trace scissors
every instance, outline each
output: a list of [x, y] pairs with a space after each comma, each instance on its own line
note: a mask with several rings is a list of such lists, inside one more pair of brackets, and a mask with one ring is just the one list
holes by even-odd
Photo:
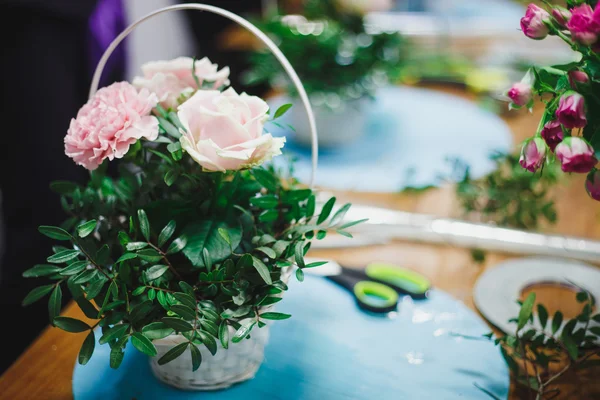
[[383, 314], [397, 310], [399, 295], [408, 295], [415, 299], [425, 299], [432, 284], [426, 277], [414, 271], [391, 264], [376, 262], [368, 264], [364, 270], [352, 269], [340, 266], [329, 260], [329, 270], [321, 272], [328, 279], [352, 293], [359, 307], [366, 311]]

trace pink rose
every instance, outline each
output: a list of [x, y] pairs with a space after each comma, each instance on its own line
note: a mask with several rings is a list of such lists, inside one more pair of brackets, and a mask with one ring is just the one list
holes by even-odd
[[537, 137], [526, 140], [522, 148], [521, 154], [519, 162], [521, 166], [531, 172], [535, 172], [542, 166], [544, 162], [546, 157], [547, 147], [543, 139]]
[[541, 136], [545, 141], [549, 148], [554, 151], [557, 145], [562, 141], [564, 136], [561, 125], [558, 121], [551, 121], [546, 123], [543, 128], [541, 132]]
[[582, 5], [575, 7], [571, 10], [572, 16], [568, 22], [567, 27], [571, 33], [572, 38], [579, 43], [585, 45], [592, 45], [597, 41], [600, 30], [600, 19], [598, 19], [591, 7], [587, 4], [582, 4]]
[[581, 84], [585, 85], [589, 83], [589, 76], [585, 72], [577, 70], [573, 70], [568, 72], [568, 77], [570, 84], [573, 89], [577, 89], [577, 84]]
[[600, 171], [594, 168], [589, 173], [586, 179], [585, 186], [586, 190], [590, 197], [595, 200], [600, 201]]
[[596, 165], [597, 161], [592, 147], [586, 140], [579, 137], [566, 137], [556, 148], [555, 153], [561, 164], [562, 171], [566, 172], [587, 173]]
[[567, 23], [570, 19], [572, 15], [570, 11], [564, 8], [558, 6], [552, 9], [552, 15], [555, 19], [558, 24], [562, 27], [566, 27]]
[[550, 15], [548, 12], [534, 4], [529, 4], [525, 16], [521, 19], [520, 23], [522, 31], [527, 37], [538, 40], [546, 37], [549, 33], [549, 29], [545, 22], [550, 20]]
[[[176, 59], [168, 61], [158, 61], [146, 63], [142, 67], [143, 77], [135, 77], [133, 81], [133, 85], [139, 88], [146, 88], [157, 95], [161, 104], [165, 108], [169, 108], [176, 109], [180, 102], [198, 89], [192, 71], [193, 59], [188, 57], [180, 57]], [[205, 57], [195, 62], [195, 74], [198, 79], [201, 88], [206, 85], [211, 89], [217, 89], [228, 84], [229, 69], [227, 66], [219, 71], [217, 65], [211, 63], [209, 59]]]
[[178, 116], [187, 132], [180, 139], [182, 147], [204, 170], [213, 171], [239, 170], [259, 165], [275, 156], [280, 154], [286, 138], [275, 138], [268, 134], [263, 134], [264, 125], [268, 118], [268, 105], [260, 98], [243, 93], [238, 95], [232, 87], [222, 92], [215, 90], [200, 90], [179, 107]]
[[156, 95], [143, 88], [139, 93], [133, 86], [126, 82], [118, 82], [99, 90], [79, 111], [76, 118], [71, 120], [70, 126], [64, 141], [66, 155], [74, 159], [76, 163], [83, 166], [89, 170], [94, 170], [106, 159], [122, 158], [128, 151], [130, 146], [140, 139], [156, 140], [158, 133], [158, 120], [149, 114], [158, 101]]
[[585, 99], [578, 93], [570, 91], [562, 95], [559, 101], [559, 105], [555, 114], [559, 122], [567, 128], [569, 129], [586, 127], [587, 121], [585, 110]]
[[527, 104], [531, 101], [532, 97], [532, 88], [530, 84], [523, 82], [516, 83], [508, 90], [507, 95], [515, 105], [519, 106], [523, 106]]
[[393, 7], [393, 0], [335, 0], [336, 7], [343, 12], [361, 15], [364, 15], [370, 12], [376, 12], [387, 11]]

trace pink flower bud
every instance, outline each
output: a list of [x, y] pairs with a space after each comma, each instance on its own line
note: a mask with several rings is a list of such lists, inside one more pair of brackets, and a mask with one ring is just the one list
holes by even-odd
[[522, 82], [515, 83], [508, 91], [507, 95], [515, 105], [519, 106], [523, 106], [530, 102], [532, 98], [532, 88], [529, 84]]
[[558, 107], [555, 114], [559, 122], [567, 128], [569, 129], [586, 127], [587, 121], [585, 110], [585, 100], [579, 93], [571, 92], [564, 93], [560, 99]]
[[590, 197], [595, 200], [600, 201], [600, 171], [594, 168], [589, 172], [586, 180], [585, 185], [586, 190]]
[[545, 141], [549, 148], [554, 151], [557, 145], [562, 141], [564, 136], [561, 125], [558, 121], [551, 121], [546, 123], [543, 128], [541, 132], [541, 136]]
[[556, 147], [555, 152], [556, 155], [561, 164], [562, 171], [566, 172], [587, 173], [596, 165], [597, 161], [592, 147], [585, 139], [578, 137], [567, 137]]
[[598, 39], [598, 35], [600, 32], [600, 19], [597, 14], [596, 16], [590, 5], [586, 4], [582, 4], [582, 5], [575, 7], [571, 10], [572, 15], [567, 24], [567, 27], [571, 33], [572, 39], [581, 44], [588, 46], [594, 44]]
[[568, 72], [568, 77], [570, 84], [573, 89], [577, 89], [577, 84], [581, 84], [585, 85], [589, 83], [589, 77], [585, 72], [577, 70], [573, 70]]
[[522, 148], [521, 154], [519, 162], [521, 166], [531, 172], [536, 172], [543, 164], [545, 160], [546, 156], [547, 148], [546, 144], [543, 139], [537, 137], [526, 140]]
[[544, 38], [549, 34], [549, 29], [545, 22], [550, 20], [550, 15], [548, 12], [534, 4], [530, 4], [527, 9], [525, 16], [520, 21], [522, 31], [527, 37], [539, 40]]
[[560, 7], [556, 7], [552, 9], [552, 15], [555, 19], [558, 24], [563, 27], [566, 27], [567, 22], [569, 21], [572, 15], [570, 11], [564, 8]]

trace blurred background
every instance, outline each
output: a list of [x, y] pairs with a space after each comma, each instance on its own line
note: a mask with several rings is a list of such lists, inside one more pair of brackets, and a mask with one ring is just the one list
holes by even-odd
[[[541, 113], [522, 109], [509, 113], [503, 92], [532, 65], [568, 63], [574, 53], [555, 37], [537, 43], [524, 36], [518, 27], [526, 5], [513, 0], [389, 0], [369, 11], [376, 2], [355, 0], [353, 13], [342, 13], [327, 1], [220, 0], [204, 1], [246, 16], [273, 37], [302, 77], [317, 113], [322, 151], [317, 185], [370, 204], [525, 229], [600, 237], [593, 201], [581, 189], [583, 177], [559, 179], [551, 169], [542, 176], [525, 173], [517, 164], [520, 141], [534, 133]], [[81, 105], [85, 103], [95, 64], [112, 39], [131, 22], [160, 7], [177, 3], [167, 0], [0, 0], [0, 28], [6, 37], [0, 74], [4, 151], [0, 161], [0, 188], [2, 196], [2, 235], [0, 273], [0, 296], [5, 320], [19, 319], [30, 335], [21, 335], [2, 355], [0, 369], [5, 370], [45, 326], [46, 307], [42, 302], [23, 310], [19, 303], [37, 282], [21, 278], [22, 271], [43, 262], [51, 241], [36, 232], [38, 224], [57, 225], [65, 218], [57, 195], [48, 188], [51, 180], [83, 181], [86, 171], [64, 156], [62, 139]], [[269, 97], [271, 106], [297, 101], [277, 64], [245, 32], [209, 14], [180, 12], [162, 15], [139, 27], [114, 54], [101, 85], [138, 76], [143, 62], [185, 56], [207, 57], [214, 62], [231, 68], [231, 83], [236, 90]], [[290, 156], [301, 179], [309, 175], [309, 152], [306, 126], [300, 107], [294, 107], [280, 125], [268, 127], [275, 134], [288, 136]], [[444, 281], [458, 270], [440, 261], [443, 257], [424, 260], [411, 244], [399, 246], [389, 258], [399, 257]], [[448, 248], [460, 269], [461, 280], [473, 283], [486, 259], [482, 250], [465, 251]], [[444, 290], [472, 307], [471, 292], [450, 278]], [[356, 252], [339, 250], [339, 262], [355, 262]], [[572, 210], [578, 208], [590, 211], [575, 215]]]

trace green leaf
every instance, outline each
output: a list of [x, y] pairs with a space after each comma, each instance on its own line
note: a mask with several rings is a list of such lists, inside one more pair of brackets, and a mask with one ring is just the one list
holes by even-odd
[[167, 171], [164, 177], [164, 181], [166, 185], [170, 187], [171, 186], [176, 182], [180, 175], [180, 174], [178, 170], [170, 170], [168, 171]]
[[92, 329], [86, 323], [77, 319], [72, 318], [68, 317], [59, 316], [53, 319], [53, 324], [54, 326], [68, 332], [74, 333], [83, 332]]
[[343, 230], [356, 225], [366, 222], [370, 219], [367, 218], [365, 219], [358, 220], [356, 221], [352, 221], [342, 225], [337, 229]]
[[160, 126], [168, 135], [174, 137], [172, 138], [178, 139], [181, 137], [181, 133], [179, 131], [175, 126], [165, 119], [161, 117], [157, 117]]
[[578, 356], [578, 348], [573, 338], [570, 334], [566, 335], [562, 335], [563, 337], [562, 336], [563, 343], [569, 355], [572, 360], [577, 360]]
[[310, 195], [308, 199], [306, 207], [306, 217], [308, 221], [311, 219], [314, 214], [316, 206], [316, 200], [314, 195]]
[[276, 253], [272, 248], [266, 247], [259, 247], [254, 250], [264, 253], [267, 257], [273, 259], [277, 258], [277, 254]]
[[209, 252], [207, 248], [203, 248], [202, 251], [202, 257], [204, 265], [204, 266], [207, 270], [209, 273], [212, 269], [212, 265], [213, 265], [212, 259]]
[[183, 235], [173, 241], [168, 248], [166, 254], [175, 254], [186, 248], [187, 243], [187, 239], [185, 235]]
[[251, 198], [249, 203], [257, 207], [265, 209], [271, 209], [275, 208], [279, 204], [279, 200], [273, 195], [266, 195], [264, 196]]
[[182, 147], [180, 142], [176, 142], [172, 143], [167, 146], [167, 150], [171, 153], [176, 153], [180, 151], [181, 151]]
[[200, 351], [194, 344], [190, 344], [190, 348], [192, 361], [192, 370], [195, 371], [200, 367], [202, 361], [202, 357]]
[[80, 186], [75, 183], [67, 181], [54, 181], [50, 183], [50, 189], [56, 193], [64, 195], [69, 195], [79, 187]]
[[[184, 234], [187, 238], [187, 244], [183, 250], [184, 255], [189, 259], [192, 264], [197, 267], [205, 267], [202, 255], [202, 250], [206, 247], [214, 263], [222, 261], [231, 255], [233, 249], [237, 248], [242, 239], [242, 231], [240, 226], [231, 227], [222, 221], [207, 220], [187, 225], [184, 230]], [[218, 228], [227, 229], [231, 243], [230, 245], [219, 233]]]
[[160, 320], [167, 325], [167, 326], [172, 328], [179, 332], [187, 332], [193, 330], [193, 329], [192, 325], [185, 321], [179, 318], [173, 317], [165, 317]]
[[217, 350], [217, 344], [214, 338], [214, 337], [203, 331], [197, 331], [197, 333], [200, 338], [200, 339], [205, 346], [213, 356], [216, 354]]
[[61, 271], [60, 267], [53, 265], [43, 264], [39, 264], [23, 272], [22, 276], [26, 278], [46, 276], [54, 274]]
[[47, 258], [47, 261], [51, 263], [57, 263], [55, 264], [65, 263], [78, 257], [80, 253], [76, 250], [72, 249], [73, 250], [63, 250]]
[[41, 286], [35, 288], [29, 292], [22, 302], [22, 305], [25, 306], [29, 305], [39, 300], [46, 295], [51, 292], [54, 288], [53, 283], [48, 285]]
[[121, 348], [122, 347], [116, 347], [112, 348], [110, 353], [109, 364], [112, 369], [116, 369], [120, 366], [122, 362], [124, 357], [124, 353]]
[[266, 170], [261, 168], [256, 168], [252, 170], [253, 177], [254, 176], [258, 183], [265, 187], [268, 191], [273, 192], [277, 192], [278, 182], [277, 178], [273, 176], [273, 174]]
[[73, 278], [73, 282], [76, 284], [82, 284], [90, 282], [95, 276], [96, 278], [97, 270], [95, 269], [86, 269], [81, 273]]
[[133, 253], [124, 253], [116, 262], [116, 264], [122, 263], [122, 262], [136, 258], [137, 258], [137, 254]]
[[324, 265], [328, 263], [328, 261], [317, 261], [319, 262], [315, 262], [307, 264], [306, 264], [304, 268], [311, 268], [318, 267]]
[[231, 243], [231, 239], [227, 230], [223, 228], [218, 228], [218, 232], [219, 234], [225, 241], [227, 243], [231, 246], [232, 242]]
[[326, 220], [329, 216], [335, 203], [336, 199], [337, 198], [333, 197], [326, 202], [321, 211], [317, 220], [317, 224], [320, 224]]
[[78, 297], [80, 298], [75, 298], [75, 301], [86, 316], [87, 317], [92, 319], [96, 319], [98, 315], [98, 311], [91, 302], [84, 297]]
[[126, 333], [129, 328], [129, 324], [120, 324], [112, 327], [106, 330], [99, 340], [99, 344], [105, 344], [113, 340], [118, 340], [122, 338]]
[[557, 310], [552, 319], [552, 334], [554, 334], [558, 331], [562, 324], [563, 318], [563, 313]]
[[274, 209], [269, 209], [271, 210], [266, 210], [262, 212], [259, 216], [259, 221], [264, 222], [272, 222], [276, 221], [279, 217], [279, 213], [278, 210]]
[[267, 313], [260, 314], [260, 318], [264, 319], [273, 320], [284, 320], [290, 318], [291, 316], [292, 315], [283, 313], [275, 312], [265, 312]]
[[152, 301], [146, 300], [138, 304], [131, 309], [130, 316], [130, 322], [134, 323], [142, 319], [152, 311], [153, 305]]
[[295, 261], [298, 266], [298, 267], [303, 268], [305, 265], [303, 251], [303, 242], [298, 242], [295, 247], [294, 252]]
[[215, 337], [218, 337], [218, 328], [216, 324], [208, 319], [201, 319], [199, 322], [203, 329]]
[[333, 226], [343, 221], [343, 219], [351, 206], [352, 205], [348, 203], [343, 206], [338, 210], [337, 211], [331, 219], [330, 222], [330, 226]]
[[195, 298], [186, 293], [172, 293], [176, 300], [177, 300], [188, 307], [193, 310], [196, 309], [196, 302]]
[[146, 277], [149, 281], [154, 280], [162, 276], [168, 270], [168, 266], [164, 265], [155, 265], [151, 267], [146, 271]]
[[336, 232], [337, 233], [341, 235], [349, 238], [353, 238], [352, 234], [351, 234], [348, 232], [344, 231], [340, 229], [337, 229]]
[[39, 232], [50, 238], [57, 240], [61, 240], [65, 241], [71, 239], [71, 235], [68, 232], [61, 228], [53, 226], [40, 226], [38, 229]]
[[272, 297], [269, 296], [265, 297], [260, 301], [258, 305], [262, 306], [266, 306], [277, 303], [278, 302], [282, 300], [282, 298], [280, 297]]
[[97, 221], [95, 219], [87, 222], [78, 226], [77, 228], [77, 232], [79, 237], [84, 238], [94, 231], [97, 225]]
[[226, 321], [222, 321], [219, 327], [218, 336], [222, 346], [224, 349], [228, 349], [229, 341], [229, 332], [228, 325]]
[[60, 314], [62, 303], [62, 290], [60, 285], [56, 285], [55, 289], [53, 290], [51, 295], [49, 299], [48, 307], [49, 317], [50, 321], [53, 321], [55, 317], [56, 317]]
[[304, 273], [302, 269], [298, 268], [295, 274], [298, 281], [300, 282], [304, 281]]
[[170, 310], [187, 320], [193, 320], [196, 316], [196, 315], [195, 311], [191, 308], [185, 305], [181, 304], [175, 304], [170, 307]]
[[140, 230], [145, 239], [149, 241], [150, 239], [150, 226], [146, 213], [143, 209], [139, 209], [137, 212], [138, 217], [139, 221]]
[[128, 242], [125, 247], [129, 251], [134, 251], [143, 249], [147, 247], [148, 245], [148, 243], [144, 242]]
[[131, 336], [131, 342], [133, 346], [141, 352], [151, 357], [157, 356], [157, 350], [153, 343], [145, 336], [139, 332], [134, 332]]
[[548, 319], [548, 312], [546, 308], [541, 304], [537, 304], [537, 310], [538, 318], [540, 322], [542, 329], [544, 329], [547, 323]]
[[266, 265], [259, 259], [253, 256], [252, 258], [253, 264], [252, 264], [266, 284], [270, 285], [272, 284], [272, 280], [270, 274], [270, 272]]
[[585, 291], [581, 291], [576, 294], [576, 300], [581, 303], [588, 301], [588, 299], [589, 297], [587, 292]]
[[66, 267], [64, 269], [60, 270], [60, 275], [65, 276], [70, 276], [75, 275], [79, 273], [85, 269], [87, 267], [88, 263], [87, 261], [77, 261], [70, 264]]
[[237, 343], [246, 338], [256, 324], [256, 321], [250, 321], [248, 322], [247, 322], [238, 329], [232, 339], [232, 343]]
[[184, 342], [177, 345], [172, 348], [159, 359], [158, 362], [159, 365], [163, 365], [175, 359], [184, 353], [186, 349], [188, 346], [188, 342]]
[[158, 240], [158, 246], [161, 247], [171, 238], [175, 230], [176, 226], [176, 222], [172, 219], [162, 230], [159, 235]]
[[90, 359], [94, 351], [95, 347], [95, 336], [93, 331], [90, 331], [83, 343], [80, 350], [78, 357], [78, 361], [80, 365], [86, 365]]
[[292, 106], [291, 102], [287, 104], [284, 104], [279, 107], [276, 111], [274, 115], [273, 119], [277, 119], [285, 114]]
[[154, 322], [147, 325], [142, 328], [142, 332], [148, 339], [154, 340], [161, 339], [170, 335], [174, 333], [174, 329], [171, 328], [162, 322]]
[[526, 324], [531, 316], [536, 297], [536, 294], [532, 292], [528, 296], [521, 307], [518, 318], [517, 330], [521, 330]]
[[150, 263], [154, 263], [160, 261], [163, 257], [155, 250], [151, 248], [147, 248], [141, 250], [137, 252], [137, 256], [141, 259]]

